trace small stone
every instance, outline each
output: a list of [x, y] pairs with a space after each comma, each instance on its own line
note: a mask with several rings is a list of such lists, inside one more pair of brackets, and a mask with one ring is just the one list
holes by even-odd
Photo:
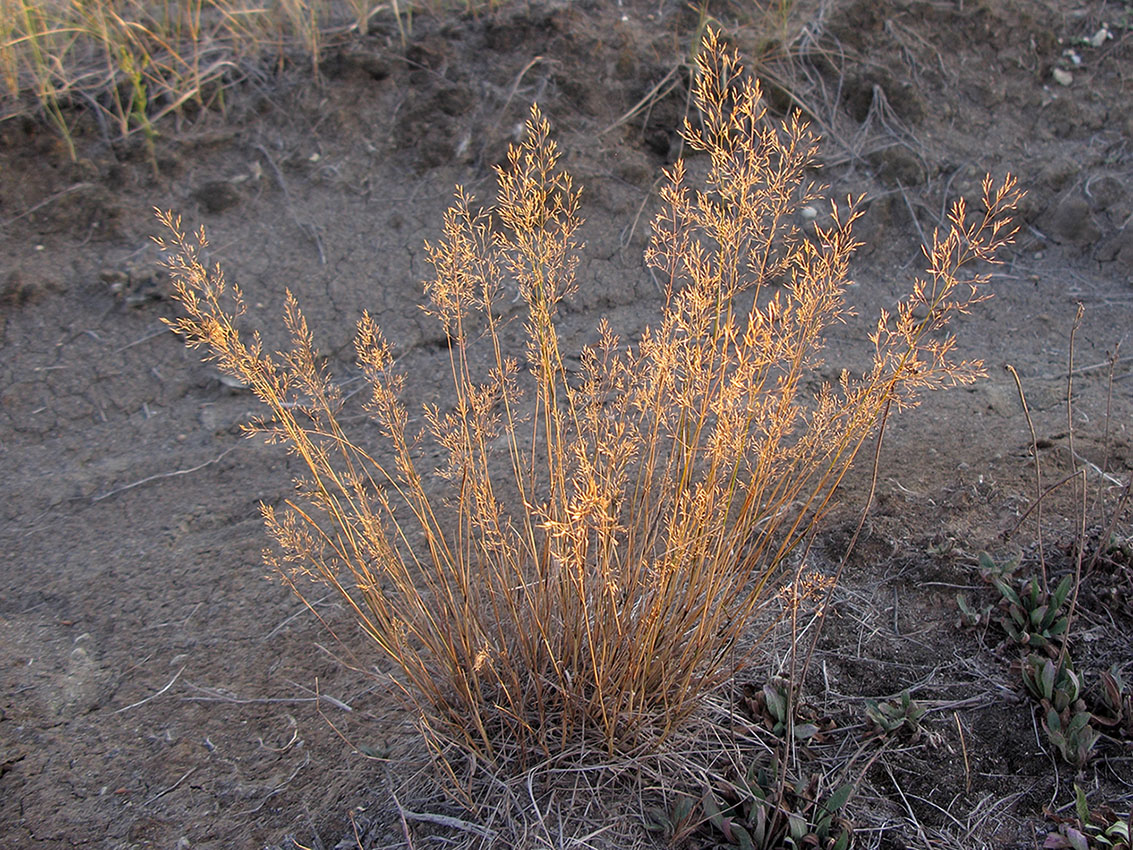
[[1094, 48], [1100, 48], [1108, 39], [1112, 38], [1112, 35], [1106, 26], [1103, 26], [1091, 36], [1084, 41]]
[[113, 294], [118, 295], [122, 294], [129, 282], [129, 278], [126, 272], [121, 270], [108, 268], [99, 272], [99, 280], [107, 285], [109, 291]]
[[805, 221], [814, 221], [818, 215], [817, 209], [812, 206], [808, 205], [801, 208], [799, 212], [800, 217]]
[[142, 307], [151, 302], [168, 300], [172, 294], [172, 284], [162, 268], [151, 265], [139, 264], [141, 265], [130, 265], [121, 270], [125, 280], [124, 284], [118, 283], [119, 278], [114, 278], [115, 282], [110, 284], [111, 290], [122, 299], [128, 307]]
[[1063, 86], [1068, 87], [1073, 84], [1073, 75], [1068, 71], [1061, 68], [1054, 68], [1052, 72], [1052, 76], [1056, 83]]
[[234, 377], [223, 373], [218, 376], [219, 382], [232, 393], [239, 393], [249, 390], [249, 385]]

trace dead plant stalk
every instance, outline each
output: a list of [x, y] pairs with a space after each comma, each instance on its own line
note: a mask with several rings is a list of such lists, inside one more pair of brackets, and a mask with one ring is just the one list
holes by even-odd
[[[358, 323], [355, 354], [371, 388], [366, 406], [389, 445], [375, 454], [341, 430], [342, 396], [317, 358], [312, 335], [293, 295], [287, 297], [285, 320], [293, 346], [274, 356], [235, 328], [245, 309], [240, 291], [199, 260], [205, 234], [190, 240], [172, 213], [159, 214], [169, 231], [170, 266], [185, 315], [171, 326], [266, 403], [272, 415], [250, 427], [302, 459], [307, 470], [286, 510], [261, 507], [275, 546], [266, 561], [301, 596], [306, 579], [328, 584], [340, 594], [370, 639], [393, 662], [427, 736], [492, 762], [550, 755], [595, 737], [611, 753], [658, 747], [745, 658], [734, 649], [754, 613], [777, 597], [781, 568], [822, 518], [852, 461], [887, 407], [908, 407], [924, 390], [971, 381], [983, 372], [979, 362], [955, 361], [947, 321], [985, 298], [986, 275], [960, 282], [960, 268], [991, 257], [1013, 234], [1006, 219], [1018, 196], [1013, 179], [984, 185], [986, 209], [970, 215], [962, 200], [952, 208], [949, 231], [926, 248], [928, 268], [893, 317], [882, 314], [872, 335], [874, 362], [868, 374], [808, 393], [805, 381], [819, 362], [824, 330], [842, 318], [858, 201], [832, 207], [832, 224], [805, 238], [794, 226], [794, 209], [819, 198], [806, 176], [818, 143], [797, 115], [778, 127], [768, 120], [758, 84], [744, 77], [739, 60], [710, 34], [697, 57], [694, 98], [703, 120], [684, 129], [685, 143], [709, 159], [704, 190], [689, 190], [683, 161], [669, 169], [646, 258], [666, 288], [660, 317], [635, 346], [623, 345], [605, 320], [574, 374], [566, 366], [555, 319], [559, 306], [577, 290], [579, 198], [537, 107], [498, 177], [498, 200], [486, 210], [458, 188], [439, 241], [426, 247], [435, 275], [426, 285], [430, 311], [449, 334], [451, 406], [425, 408], [423, 433], [412, 433], [388, 343], [368, 313]], [[509, 354], [500, 304], [517, 289], [524, 306], [525, 364]], [[427, 482], [438, 474], [450, 485], [441, 496]], [[435, 467], [425, 460], [439, 446], [444, 461]]]

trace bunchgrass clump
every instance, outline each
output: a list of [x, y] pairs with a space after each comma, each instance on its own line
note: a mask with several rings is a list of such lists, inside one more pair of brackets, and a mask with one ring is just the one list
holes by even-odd
[[211, 107], [222, 99], [225, 85], [246, 75], [249, 68], [267, 66], [292, 54], [304, 56], [315, 70], [326, 40], [346, 31], [365, 33], [371, 16], [384, 7], [359, 0], [279, 0], [271, 3], [225, 0], [0, 0], [0, 71], [4, 86], [0, 111], [2, 118], [28, 111], [41, 111], [59, 130], [73, 157], [72, 126], [79, 113], [92, 112], [109, 136], [126, 137], [138, 132], [153, 135], [155, 125], [164, 117], [187, 107]]
[[[871, 335], [874, 365], [866, 374], [808, 391], [827, 329], [842, 318], [858, 201], [832, 208], [832, 224], [807, 236], [795, 229], [795, 210], [818, 197], [806, 177], [818, 144], [797, 114], [780, 126], [768, 118], [758, 84], [743, 75], [738, 58], [709, 35], [693, 75], [698, 120], [685, 126], [686, 143], [706, 158], [704, 189], [690, 190], [682, 161], [668, 171], [646, 258], [665, 295], [658, 319], [633, 346], [623, 343], [605, 321], [573, 370], [562, 347], [555, 314], [577, 288], [579, 197], [537, 108], [498, 174], [497, 200], [484, 209], [460, 188], [444, 219], [442, 239], [426, 247], [434, 276], [426, 284], [429, 311], [447, 332], [451, 395], [447, 406], [426, 407], [420, 434], [399, 395], [405, 381], [372, 317], [359, 320], [355, 348], [370, 390], [364, 406], [386, 439], [381, 451], [369, 450], [341, 429], [344, 398], [317, 357], [313, 335], [290, 293], [284, 314], [293, 347], [275, 355], [237, 330], [243, 295], [200, 260], [205, 234], [190, 238], [168, 212], [170, 266], [185, 315], [171, 326], [265, 402], [271, 415], [248, 429], [285, 445], [307, 468], [285, 510], [262, 506], [275, 546], [266, 561], [302, 597], [311, 579], [338, 590], [374, 647], [391, 661], [427, 735], [497, 765], [595, 745], [619, 755], [660, 747], [748, 657], [739, 647], [753, 616], [806, 568], [791, 560], [814, 532], [861, 447], [892, 409], [915, 404], [921, 391], [973, 381], [981, 364], [954, 359], [949, 319], [985, 298], [986, 275], [959, 276], [962, 267], [991, 258], [1013, 233], [1006, 219], [1018, 196], [1013, 179], [984, 185], [984, 209], [953, 206], [947, 231], [925, 249], [930, 263], [894, 316], [882, 315]], [[505, 306], [517, 294], [522, 303], [522, 356], [509, 349]]]

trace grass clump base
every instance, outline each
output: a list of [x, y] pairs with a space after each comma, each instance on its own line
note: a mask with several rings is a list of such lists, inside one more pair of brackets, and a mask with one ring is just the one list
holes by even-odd
[[[892, 409], [914, 405], [923, 391], [975, 380], [981, 364], [955, 359], [948, 321], [986, 297], [987, 277], [960, 269], [988, 259], [1011, 238], [1008, 216], [1019, 196], [1013, 180], [985, 181], [983, 209], [954, 205], [947, 230], [926, 247], [928, 267], [893, 316], [882, 314], [872, 334], [873, 364], [869, 372], [808, 392], [827, 329], [843, 317], [858, 200], [832, 208], [832, 224], [805, 237], [795, 226], [795, 210], [819, 197], [806, 177], [818, 143], [797, 115], [780, 125], [769, 120], [758, 84], [745, 77], [738, 58], [711, 35], [697, 57], [693, 91], [700, 118], [684, 128], [686, 143], [708, 161], [703, 189], [691, 190], [683, 161], [668, 170], [646, 258], [665, 296], [658, 320], [633, 346], [622, 342], [604, 321], [573, 369], [560, 341], [555, 314], [578, 287], [580, 193], [562, 170], [548, 124], [534, 107], [524, 137], [498, 171], [498, 199], [486, 209], [459, 188], [444, 220], [442, 239], [426, 247], [432, 268], [427, 309], [447, 331], [452, 401], [424, 409], [419, 432], [400, 396], [405, 381], [379, 328], [368, 314], [358, 322], [355, 350], [369, 389], [365, 407], [385, 439], [380, 452], [349, 436], [340, 425], [344, 399], [316, 353], [314, 338], [293, 295], [284, 314], [292, 347], [275, 354], [237, 328], [245, 309], [241, 292], [201, 260], [204, 232], [189, 237], [173, 214], [164, 213], [171, 269], [185, 315], [171, 326], [264, 401], [271, 414], [248, 429], [283, 445], [306, 466], [286, 509], [262, 508], [275, 547], [266, 553], [267, 564], [303, 598], [311, 580], [339, 591], [369, 641], [390, 661], [428, 739], [491, 766], [531, 765], [588, 747], [612, 760], [665, 751], [682, 738], [687, 722], [752, 654], [743, 638], [754, 616], [771, 603], [793, 605], [828, 583], [809, 575], [803, 551], [859, 450]], [[505, 303], [522, 302], [523, 357], [510, 353]]]

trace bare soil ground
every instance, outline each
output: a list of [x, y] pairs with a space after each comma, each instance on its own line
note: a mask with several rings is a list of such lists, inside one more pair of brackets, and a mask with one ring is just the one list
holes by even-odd
[[[280, 451], [238, 436], [254, 400], [201, 363], [158, 321], [175, 313], [151, 243], [156, 206], [208, 226], [213, 256], [244, 289], [271, 344], [286, 287], [296, 292], [335, 371], [349, 381], [352, 325], [367, 308], [395, 344], [415, 402], [438, 396], [444, 361], [442, 334], [419, 309], [425, 239], [436, 235], [455, 182], [488, 196], [491, 172], [533, 99], [540, 102], [586, 195], [582, 289], [564, 320], [567, 336], [584, 342], [603, 314], [625, 338], [643, 329], [659, 297], [641, 258], [661, 168], [680, 153], [676, 131], [687, 109], [686, 65], [700, 19], [680, 1], [505, 2], [489, 15], [414, 18], [411, 43], [403, 50], [392, 18], [374, 17], [375, 33], [329, 52], [317, 84], [308, 74], [252, 75], [228, 93], [226, 113], [201, 113], [163, 126], [152, 157], [141, 140], [109, 143], [79, 122], [80, 161], [71, 164], [53, 134], [31, 120], [0, 125], [0, 452], [4, 483], [0, 575], [0, 848], [419, 847], [468, 835], [398, 816], [391, 788], [405, 809], [460, 815], [453, 806], [411, 796], [425, 770], [408, 715], [368, 671], [378, 659], [350, 655], [283, 586], [264, 580], [258, 502], [278, 503], [289, 493], [290, 464]], [[1131, 741], [1105, 736], [1080, 775], [1052, 754], [997, 624], [960, 628], [956, 592], [986, 606], [998, 596], [976, 571], [978, 552], [1023, 556], [1022, 573], [1037, 572], [1039, 539], [1052, 577], [1069, 571], [1083, 508], [1064, 485], [1020, 522], [1035, 496], [1031, 439], [1007, 365], [1017, 368], [1031, 408], [1047, 484], [1086, 463], [1085, 526], [1095, 542], [1133, 468], [1130, 333], [1133, 317], [1133, 6], [1112, 0], [838, 0], [797, 3], [783, 27], [752, 4], [711, 2], [708, 9], [763, 76], [775, 107], [804, 104], [821, 133], [831, 197], [868, 193], [852, 296], [860, 314], [829, 339], [828, 370], [863, 366], [877, 309], [892, 307], [919, 266], [919, 245], [953, 197], [976, 198], [982, 174], [1016, 173], [1028, 193], [1019, 241], [995, 276], [995, 297], [957, 327], [961, 351], [986, 362], [990, 378], [970, 389], [937, 394], [889, 426], [875, 502], [825, 627], [807, 691], [843, 749], [863, 748], [851, 771], [863, 781], [850, 809], [860, 847], [1035, 847], [1051, 825], [1043, 813], [1069, 803], [1075, 780], [1097, 801], [1128, 812], [1133, 794]], [[1133, 675], [1133, 567], [1118, 554], [1100, 559], [1082, 583], [1071, 647], [1087, 677], [1115, 662]], [[929, 709], [920, 739], [866, 743], [865, 701], [908, 689]], [[843, 553], [869, 481], [860, 469], [821, 546], [831, 564]], [[356, 649], [349, 622], [329, 596], [315, 608]], [[1077, 303], [1086, 309], [1075, 339], [1072, 415], [1065, 410], [1070, 339]], [[774, 672], [782, 647], [748, 675], [758, 685]], [[1127, 541], [1133, 531], [1127, 511], [1114, 530]], [[715, 847], [709, 833], [696, 833], [686, 846]]]

